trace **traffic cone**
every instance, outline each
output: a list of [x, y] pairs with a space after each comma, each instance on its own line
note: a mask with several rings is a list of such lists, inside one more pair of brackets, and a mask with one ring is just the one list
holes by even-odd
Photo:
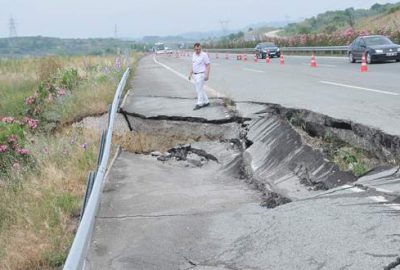
[[363, 72], [368, 72], [368, 67], [367, 65], [365, 53], [363, 53], [362, 58], [361, 67], [360, 71]]
[[270, 62], [270, 52], [268, 49], [266, 57], [266, 63], [269, 64]]
[[254, 62], [257, 63], [258, 62], [258, 58], [256, 54], [254, 56]]
[[247, 54], [244, 54], [243, 56], [243, 60], [246, 61], [247, 61]]
[[280, 59], [280, 64], [283, 65], [284, 65], [284, 57], [282, 53], [281, 52]]
[[313, 52], [311, 57], [311, 61], [310, 66], [313, 67], [317, 67], [317, 65], [314, 52]]

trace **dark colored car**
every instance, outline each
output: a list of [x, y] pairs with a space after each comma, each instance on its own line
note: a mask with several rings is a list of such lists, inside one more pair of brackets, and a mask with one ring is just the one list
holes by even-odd
[[365, 53], [367, 63], [369, 64], [373, 62], [381, 61], [394, 60], [398, 62], [400, 61], [400, 45], [394, 43], [388, 38], [384, 36], [378, 35], [373, 35], [369, 36], [361, 36], [355, 39], [350, 45], [348, 50], [348, 54], [349, 62], [354, 63], [358, 60], [362, 60], [362, 55]]
[[255, 48], [255, 53], [258, 58], [260, 58], [265, 59], [268, 53], [269, 53], [269, 56], [272, 57], [277, 56], [275, 57], [280, 57], [280, 49], [273, 43], [266, 42], [264, 43], [259, 43]]

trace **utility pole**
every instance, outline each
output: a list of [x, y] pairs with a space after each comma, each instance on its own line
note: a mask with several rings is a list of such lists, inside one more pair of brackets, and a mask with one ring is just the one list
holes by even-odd
[[220, 20], [220, 22], [222, 29], [223, 32], [226, 33], [228, 29], [228, 25], [230, 21], [228, 20]]
[[9, 24], [9, 36], [10, 38], [17, 37], [16, 23], [13, 17], [11, 16], [10, 15]]
[[118, 28], [117, 24], [115, 24], [114, 31], [114, 38], [117, 39], [118, 39]]

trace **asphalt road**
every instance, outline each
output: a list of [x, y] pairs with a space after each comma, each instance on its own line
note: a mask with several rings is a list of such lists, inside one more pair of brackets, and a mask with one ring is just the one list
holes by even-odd
[[[359, 270], [380, 269], [395, 264], [391, 269], [398, 269], [400, 233], [398, 222], [400, 207], [398, 199], [400, 180], [397, 168], [369, 175], [355, 183], [324, 192], [309, 190], [307, 195], [290, 203], [271, 209], [260, 206], [261, 194], [251, 188], [242, 180], [231, 176], [232, 171], [226, 169], [238, 155], [237, 149], [231, 148], [223, 140], [197, 147], [217, 157], [220, 162], [210, 161], [200, 168], [176, 159], [161, 163], [154, 157], [123, 152], [116, 160], [110, 171], [103, 193], [86, 262], [85, 269], [165, 269], [172, 270], [283, 269], [350, 269]], [[307, 66], [308, 58], [292, 57], [286, 59], [286, 66], [280, 66], [276, 58], [271, 64], [249, 62], [245, 63], [225, 59], [213, 60], [212, 75], [208, 90], [213, 95], [226, 94], [238, 101], [270, 102], [315, 110], [341, 118], [346, 118], [399, 133], [399, 116], [395, 114], [400, 91], [391, 85], [400, 82], [392, 68], [399, 70], [400, 64], [373, 65], [369, 74], [359, 74], [358, 65], [347, 64], [344, 59], [319, 59], [320, 68], [312, 69]], [[150, 57], [142, 59], [135, 76], [131, 91], [122, 106], [124, 110], [144, 116], [153, 117], [159, 114], [178, 117], [202, 118], [211, 120], [224, 119], [227, 115], [219, 100], [205, 110], [193, 111], [196, 96], [193, 87], [187, 79], [189, 60], [166, 56]], [[387, 79], [370, 86], [393, 94], [320, 83], [322, 81], [361, 86], [364, 81], [356, 81], [355, 76], [374, 82], [369, 76], [380, 78], [386, 77], [396, 82], [389, 83]], [[170, 127], [164, 121], [152, 120], [154, 132], [181, 132], [173, 122]], [[207, 132], [213, 129], [209, 126], [197, 130], [194, 126], [184, 126], [185, 132]], [[240, 109], [259, 111], [259, 107], [247, 109], [241, 104]], [[348, 81], [340, 80], [338, 73], [347, 76]], [[384, 108], [392, 113], [382, 113]], [[221, 130], [221, 125], [213, 128]]]
[[[256, 64], [252, 55], [248, 55], [248, 62], [237, 61], [234, 55], [230, 55], [230, 59], [226, 60], [224, 54], [219, 54], [219, 59], [216, 59], [216, 54], [211, 52], [212, 70], [207, 86], [216, 92], [229, 97], [237, 101], [248, 101], [274, 103], [289, 107], [303, 108], [341, 119], [348, 119], [360, 123], [379, 128], [392, 135], [400, 135], [400, 63], [382, 63], [369, 65], [369, 73], [360, 73], [360, 63], [350, 64], [345, 57], [317, 57], [318, 68], [310, 68], [310, 57], [302, 56], [285, 56], [285, 65], [280, 65], [278, 58], [272, 58], [270, 64], [266, 64], [264, 60], [259, 60]], [[165, 69], [159, 71], [160, 76], [175, 76], [174, 81], [185, 80], [189, 71], [191, 57], [181, 57], [158, 55], [155, 60], [150, 56], [142, 61], [154, 61]], [[182, 96], [187, 95], [187, 89], [182, 89]]]

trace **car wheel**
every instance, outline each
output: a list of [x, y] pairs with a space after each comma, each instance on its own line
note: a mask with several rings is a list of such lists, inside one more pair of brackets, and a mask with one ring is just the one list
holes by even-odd
[[396, 59], [396, 62], [400, 62], [400, 59]]
[[356, 61], [352, 53], [350, 52], [348, 55], [349, 62], [351, 63], [355, 63]]
[[371, 56], [367, 51], [366, 56], [366, 60], [367, 64], [371, 64], [372, 62], [372, 57]]

